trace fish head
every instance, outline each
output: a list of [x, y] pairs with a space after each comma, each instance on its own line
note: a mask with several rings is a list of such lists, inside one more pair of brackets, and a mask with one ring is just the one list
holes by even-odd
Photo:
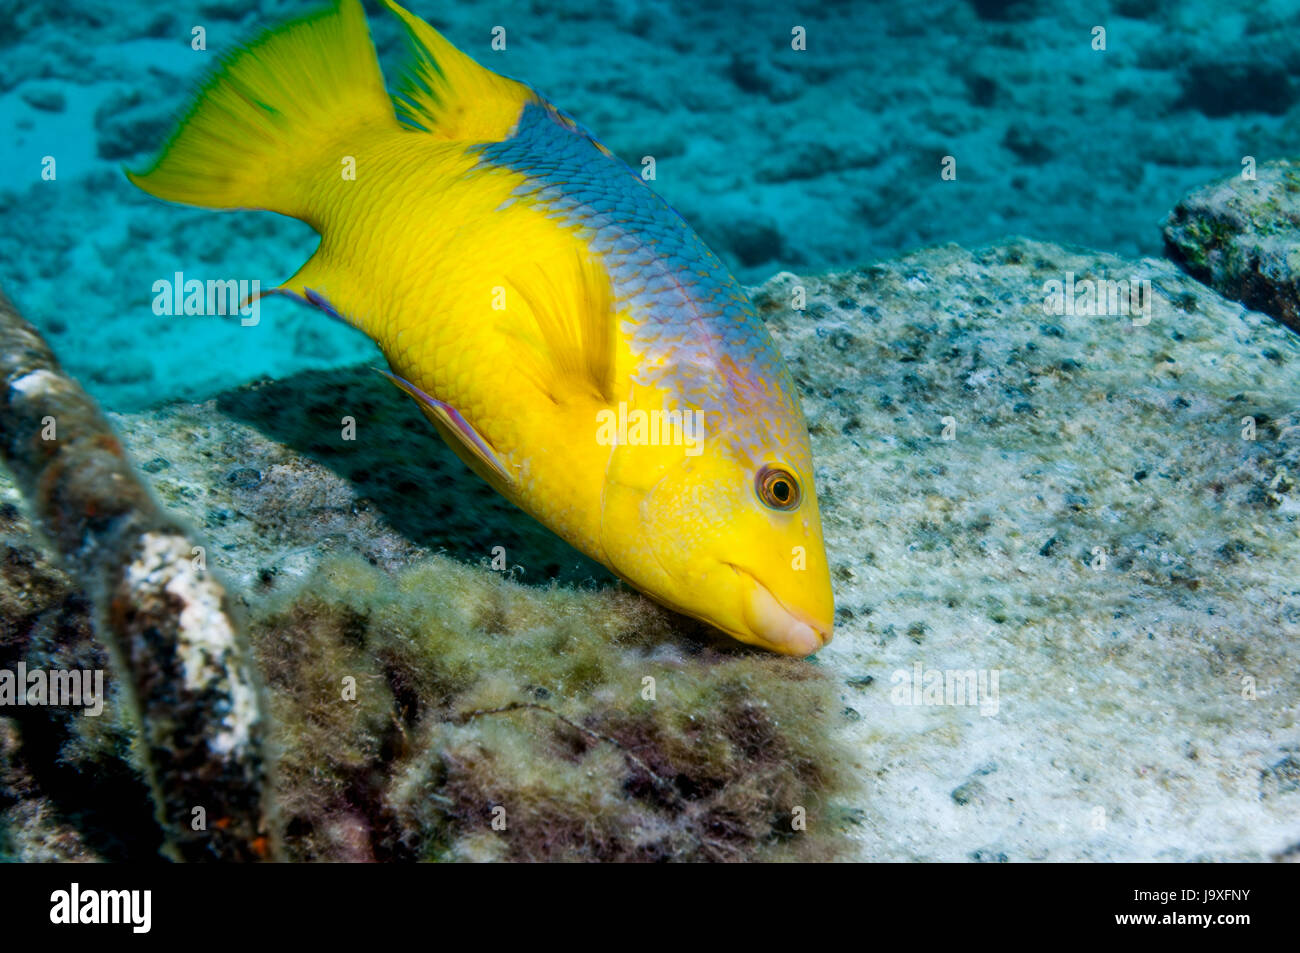
[[628, 448], [619, 468], [628, 478], [609, 482], [605, 492], [606, 525], [620, 525], [619, 540], [606, 533], [605, 546], [612, 565], [620, 574], [663, 603], [710, 624], [737, 639], [781, 654], [803, 657], [816, 651], [831, 641], [834, 607], [811, 460], [803, 431], [802, 445], [784, 449], [763, 441], [757, 449], [725, 435], [704, 442], [703, 453], [683, 456], [664, 468], [637, 464], [636, 448]]

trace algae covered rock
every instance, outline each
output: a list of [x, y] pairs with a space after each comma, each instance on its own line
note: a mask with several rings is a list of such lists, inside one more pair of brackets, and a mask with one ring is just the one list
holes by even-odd
[[[118, 680], [109, 673], [104, 680], [103, 710], [96, 715], [55, 707], [6, 703], [0, 710], [0, 857], [22, 861], [51, 862], [128, 859], [155, 855], [164, 844], [153, 818], [149, 787], [130, 754], [135, 732], [127, 722]], [[11, 499], [17, 499], [4, 474], [0, 484], [0, 602], [0, 672], [17, 673], [21, 664], [29, 671], [109, 671], [108, 651], [93, 636], [90, 603], [73, 585]]]
[[[437, 557], [390, 577], [359, 560], [333, 561], [308, 586], [253, 623], [284, 747], [277, 792], [289, 855], [303, 859], [714, 860], [833, 857], [842, 849], [830, 796], [846, 779], [829, 725], [836, 721], [829, 681], [817, 668], [783, 659], [680, 641], [664, 615], [627, 593], [531, 589]], [[321, 582], [334, 596], [322, 599]]]
[[1250, 178], [1244, 172], [1199, 189], [1182, 199], [1163, 225], [1167, 252], [1193, 275], [1225, 296], [1276, 318], [1300, 332], [1300, 169], [1286, 159], [1258, 164]]

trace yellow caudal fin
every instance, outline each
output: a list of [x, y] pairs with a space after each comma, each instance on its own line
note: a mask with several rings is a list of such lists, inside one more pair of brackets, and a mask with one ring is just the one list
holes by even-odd
[[141, 173], [127, 172], [128, 178], [143, 190], [165, 200], [215, 208], [258, 208], [308, 219], [315, 178], [331, 173], [338, 179], [341, 157], [366, 129], [400, 129], [383, 81], [359, 0], [341, 0], [333, 6], [275, 28], [226, 57], [202, 87], [197, 98], [151, 166]]
[[390, 0], [382, 1], [401, 20], [406, 32], [412, 59], [400, 81], [394, 101], [404, 121], [412, 127], [442, 139], [478, 142], [501, 141], [510, 135], [526, 102], [540, 100], [532, 89], [523, 83], [501, 76], [481, 66], [454, 46], [424, 21]]

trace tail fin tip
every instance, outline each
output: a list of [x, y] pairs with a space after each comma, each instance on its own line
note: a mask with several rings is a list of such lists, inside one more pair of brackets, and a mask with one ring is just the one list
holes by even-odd
[[191, 105], [151, 164], [141, 171], [124, 170], [128, 179], [140, 189], [165, 200], [216, 208], [261, 208], [301, 217], [304, 210], [299, 170], [308, 168], [349, 125], [380, 121], [398, 127], [370, 39], [361, 0], [338, 0], [333, 5], [275, 27], [225, 56], [215, 71], [203, 82]]

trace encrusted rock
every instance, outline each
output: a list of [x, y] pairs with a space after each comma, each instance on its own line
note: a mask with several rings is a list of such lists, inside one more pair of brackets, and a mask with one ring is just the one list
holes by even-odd
[[1230, 298], [1274, 317], [1300, 332], [1300, 168], [1285, 159], [1257, 165], [1254, 179], [1239, 174], [1196, 190], [1181, 201], [1163, 224], [1167, 253], [1192, 275]]

